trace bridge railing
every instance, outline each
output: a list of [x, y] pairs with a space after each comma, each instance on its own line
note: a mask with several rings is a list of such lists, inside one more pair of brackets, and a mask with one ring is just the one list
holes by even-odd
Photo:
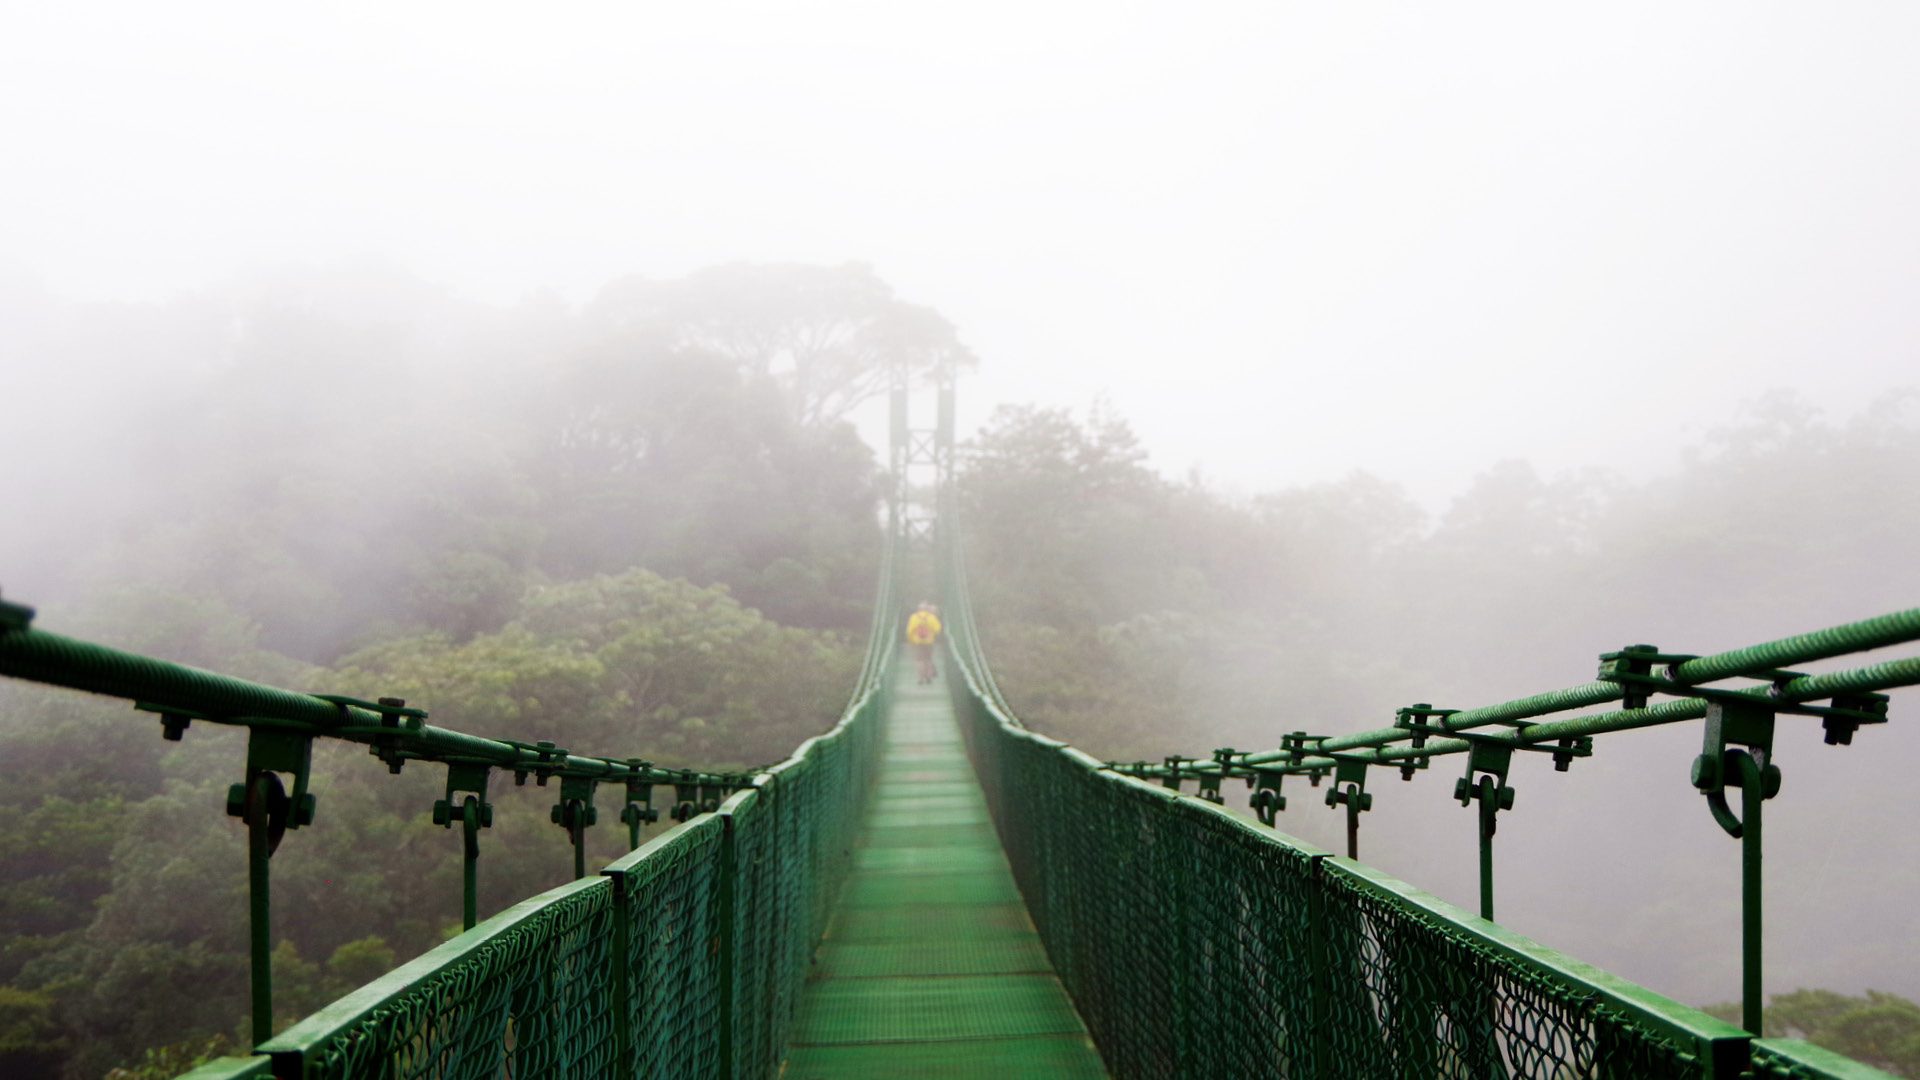
[[844, 875], [874, 759], [888, 687], [876, 682], [837, 726], [727, 799], [715, 813], [700, 815], [654, 838], [588, 880], [577, 881], [531, 898], [320, 1011], [257, 1047], [272, 1060], [271, 1076], [303, 1078], [513, 1076], [597, 1078], [765, 1077], [777, 1072], [813, 948], [822, 936], [834, 888]]
[[[1570, 958], [1348, 858], [1322, 851], [1219, 805], [1218, 783], [1239, 762], [1230, 756], [1196, 779], [1191, 758], [1141, 770], [1157, 784], [1026, 729], [1005, 705], [983, 655], [956, 545], [947, 553], [949, 646], [959, 677], [948, 682], [994, 823], [1047, 952], [1113, 1073], [1133, 1078], [1207, 1075], [1586, 1078], [1885, 1077], [1882, 1072], [1793, 1040], [1755, 1039], [1748, 1031]], [[1180, 780], [1199, 780], [1204, 797], [1180, 793]], [[1873, 686], [1898, 686], [1883, 669]]]
[[[883, 564], [863, 670], [848, 706], [832, 730], [803, 742], [788, 759], [752, 775], [657, 769], [644, 760], [582, 756], [545, 744], [491, 740], [425, 724], [426, 713], [397, 701], [364, 702], [282, 690], [34, 630], [29, 610], [0, 602], [0, 674], [126, 698], [161, 717], [164, 733], [177, 739], [192, 722], [235, 724], [249, 729], [247, 781], [230, 796], [229, 812], [249, 821], [253, 912], [255, 1057], [222, 1059], [187, 1074], [198, 1080], [255, 1077], [603, 1078], [764, 1077], [777, 1073], [813, 949], [821, 937], [874, 776], [897, 627], [892, 551]], [[464, 823], [468, 862], [467, 931], [274, 1035], [271, 1030], [271, 920], [265, 867], [281, 833], [313, 822], [313, 802], [305, 791], [314, 738], [366, 743], [387, 763], [427, 761], [448, 767], [447, 798], [434, 809], [436, 824]], [[561, 781], [554, 817], [573, 834], [578, 868], [597, 783], [624, 784], [632, 852], [598, 872], [535, 896], [475, 925], [472, 874], [476, 832], [490, 820], [486, 774], [495, 769]], [[673, 785], [676, 826], [642, 844], [640, 827], [658, 816], [651, 803], [653, 784]]]

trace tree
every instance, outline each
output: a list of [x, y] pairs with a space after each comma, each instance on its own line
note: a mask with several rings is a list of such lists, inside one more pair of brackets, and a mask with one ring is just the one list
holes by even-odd
[[740, 263], [716, 266], [670, 282], [631, 278], [608, 286], [589, 313], [601, 326], [619, 332], [647, 331], [660, 334], [668, 344], [723, 356], [745, 375], [775, 380], [782, 388], [794, 419], [804, 426], [823, 426], [844, 418], [854, 407], [885, 390], [896, 365], [913, 375], [971, 367], [977, 360], [959, 341], [953, 325], [933, 309], [901, 301], [867, 264], [849, 263], [834, 267], [798, 263]]

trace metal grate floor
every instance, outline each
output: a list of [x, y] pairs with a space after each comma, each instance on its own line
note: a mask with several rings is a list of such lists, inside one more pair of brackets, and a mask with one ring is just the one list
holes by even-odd
[[891, 717], [879, 796], [870, 811], [846, 886], [804, 993], [782, 1075], [787, 1078], [938, 1077], [944, 1078], [1103, 1077], [1107, 1074], [1068, 998], [1052, 971], [1013, 882], [958, 735], [943, 685], [917, 686], [903, 667]]

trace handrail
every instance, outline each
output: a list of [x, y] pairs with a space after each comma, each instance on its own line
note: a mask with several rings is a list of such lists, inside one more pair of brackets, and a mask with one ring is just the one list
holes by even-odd
[[[1673, 655], [1642, 645], [1603, 655], [1600, 680], [1468, 711], [1408, 706], [1390, 728], [1340, 735], [1291, 734], [1277, 751], [1103, 763], [1024, 727], [1003, 700], [982, 651], [953, 518], [947, 517], [942, 557], [956, 704], [993, 818], [1046, 949], [1115, 1073], [1346, 1075], [1572, 1075], [1861, 1080], [1886, 1074], [1800, 1042], [1760, 1038], [1760, 807], [1780, 786], [1771, 746], [1778, 714], [1817, 717], [1833, 744], [1887, 718], [1886, 689], [1920, 683], [1920, 656], [1810, 676], [1782, 668], [1920, 639], [1920, 608], [1708, 656]], [[1544, 750], [1562, 768], [1590, 752], [1596, 734], [1706, 718], [1694, 779], [1720, 824], [1743, 842], [1744, 1024], [1733, 1026], [1508, 932], [1492, 922], [1491, 836], [1494, 813], [1513, 804], [1506, 773], [1514, 750]], [[1481, 807], [1482, 913], [1471, 914], [1354, 861], [1352, 844], [1369, 768], [1416, 769], [1446, 754], [1468, 755], [1455, 798]], [[1270, 828], [1285, 805], [1279, 779], [1296, 774], [1335, 779], [1325, 801], [1348, 807], [1350, 856], [1336, 857], [1226, 809], [1220, 792], [1223, 779], [1246, 779], [1257, 819]], [[1618, 701], [1626, 708], [1538, 722], [1534, 719]], [[1762, 681], [1760, 686], [1705, 686], [1738, 676]], [[1739, 792], [1742, 814], [1727, 806], [1729, 788]], [[1154, 994], [1125, 982], [1156, 978]]]
[[[831, 730], [803, 742], [783, 763], [746, 772], [659, 768], [646, 759], [574, 753], [551, 743], [488, 738], [426, 723], [427, 711], [390, 697], [376, 701], [292, 691], [40, 630], [30, 608], [0, 600], [0, 675], [124, 699], [160, 718], [163, 737], [178, 741], [195, 721], [242, 727], [249, 731], [245, 779], [228, 793], [227, 813], [247, 821], [253, 1043], [274, 1058], [275, 1075], [322, 1075], [344, 1062], [404, 1058], [440, 1037], [447, 1053], [514, 1056], [515, 1075], [544, 1073], [549, 1063], [527, 1065], [536, 1039], [524, 1020], [525, 1001], [495, 1002], [497, 1017], [520, 1016], [511, 1036], [410, 1029], [399, 1018], [433, 1010], [420, 988], [438, 972], [456, 970], [470, 990], [478, 967], [501, 963], [499, 941], [546, 949], [574, 932], [554, 928], [555, 913], [589, 904], [602, 920], [628, 918], [621, 883], [642, 863], [655, 868], [681, 858], [692, 837], [723, 829], [725, 854], [711, 854], [706, 871], [729, 896], [736, 877], [786, 903], [803, 893], [809, 914], [794, 939], [809, 948], [823, 930], [824, 894], [843, 872], [847, 822], [870, 783], [870, 760], [895, 644], [895, 545], [884, 547], [866, 651], [850, 701]], [[270, 858], [286, 832], [313, 824], [316, 799], [308, 790], [316, 739], [364, 744], [396, 773], [408, 762], [438, 763], [448, 768], [445, 798], [433, 806], [433, 823], [464, 830], [464, 934], [274, 1037]], [[477, 833], [492, 824], [487, 792], [490, 771], [560, 783], [552, 820], [566, 828], [574, 848], [576, 880], [479, 924], [476, 911]], [[631, 854], [599, 879], [586, 876], [585, 829], [596, 822], [595, 789], [601, 783], [624, 785]], [[768, 882], [758, 867], [772, 855], [736, 856], [736, 847], [775, 830], [808, 856], [808, 866], [782, 882]], [[766, 823], [736, 841], [735, 819], [749, 807], [812, 800], [820, 824]], [[658, 819], [652, 788], [659, 783], [675, 786], [674, 820], [706, 822], [641, 845], [641, 827]], [[255, 1075], [262, 1067], [256, 1058], [210, 1063], [207, 1075]], [[629, 1050], [635, 1042], [632, 1015], [609, 1027]], [[823, 757], [839, 761], [832, 784], [820, 782]], [[804, 964], [788, 964], [788, 978], [804, 978]], [[761, 1060], [771, 1054], [764, 1039], [751, 1045]], [[708, 946], [688, 940], [684, 947], [705, 957]], [[724, 1059], [737, 1049], [728, 1041], [718, 1051]]]

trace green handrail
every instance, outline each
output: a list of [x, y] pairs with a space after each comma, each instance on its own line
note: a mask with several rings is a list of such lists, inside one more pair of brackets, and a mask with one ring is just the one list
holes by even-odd
[[[1920, 683], [1920, 658], [1906, 658], [1815, 676], [1780, 668], [1920, 639], [1920, 608], [1707, 657], [1670, 656], [1644, 646], [1609, 655], [1599, 681], [1469, 711], [1410, 706], [1391, 728], [1328, 737], [1295, 733], [1280, 750], [1250, 754], [1221, 749], [1209, 760], [1173, 756], [1160, 763], [1104, 763], [1024, 728], [1003, 699], [981, 648], [958, 538], [948, 516], [942, 549], [955, 706], [1008, 859], [1050, 957], [1115, 1075], [1833, 1078], [1886, 1077], [1882, 1072], [1796, 1041], [1757, 1038], [1760, 804], [1779, 788], [1771, 747], [1775, 716], [1800, 712], [1819, 718], [1832, 742], [1848, 742], [1860, 726], [1885, 720], [1887, 688]], [[1743, 846], [1743, 947], [1748, 1005], [1744, 1027], [1729, 1024], [1510, 933], [1491, 921], [1491, 817], [1512, 802], [1505, 771], [1512, 751], [1541, 748], [1566, 766], [1601, 733], [1704, 718], [1705, 749], [1695, 767], [1695, 784]], [[1481, 804], [1483, 909], [1479, 916], [1272, 829], [1284, 775], [1332, 776], [1352, 823], [1365, 805], [1368, 767], [1411, 768], [1447, 753], [1469, 756], [1456, 798]], [[1222, 806], [1221, 782], [1245, 778], [1262, 826]], [[1632, 707], [1534, 723], [1532, 718], [1615, 702]], [[1742, 675], [1766, 685], [1718, 688], [1700, 685]], [[1724, 802], [1728, 787], [1740, 790], [1743, 813], [1736, 817]], [[1649, 703], [1655, 692], [1680, 699]]]
[[[194, 1071], [194, 1077], [300, 1076], [767, 1076], [777, 1069], [808, 958], [824, 929], [829, 900], [846, 867], [851, 836], [870, 786], [896, 633], [894, 552], [885, 550], [863, 669], [837, 725], [776, 765], [749, 774], [658, 768], [641, 758], [580, 755], [548, 743], [489, 739], [426, 724], [426, 712], [393, 698], [375, 702], [290, 691], [38, 630], [31, 609], [0, 601], [0, 675], [127, 699], [160, 717], [165, 737], [180, 739], [194, 721], [241, 726], [249, 731], [245, 780], [229, 793], [228, 812], [248, 822], [254, 1058], [222, 1059]], [[434, 806], [434, 823], [463, 826], [466, 861], [463, 904], [467, 932], [281, 1032], [273, 1034], [270, 857], [284, 832], [313, 824], [316, 802], [307, 789], [316, 738], [366, 744], [396, 772], [407, 762], [435, 762], [448, 768], [446, 797]], [[494, 769], [560, 782], [553, 820], [567, 829], [575, 850], [576, 880], [475, 925], [475, 832], [491, 823], [487, 774]], [[584, 873], [584, 830], [595, 822], [594, 791], [599, 783], [624, 784], [632, 853], [592, 878]], [[642, 845], [640, 827], [653, 820], [652, 786], [673, 784], [677, 827]], [[748, 956], [779, 956], [777, 963], [747, 963]]]

